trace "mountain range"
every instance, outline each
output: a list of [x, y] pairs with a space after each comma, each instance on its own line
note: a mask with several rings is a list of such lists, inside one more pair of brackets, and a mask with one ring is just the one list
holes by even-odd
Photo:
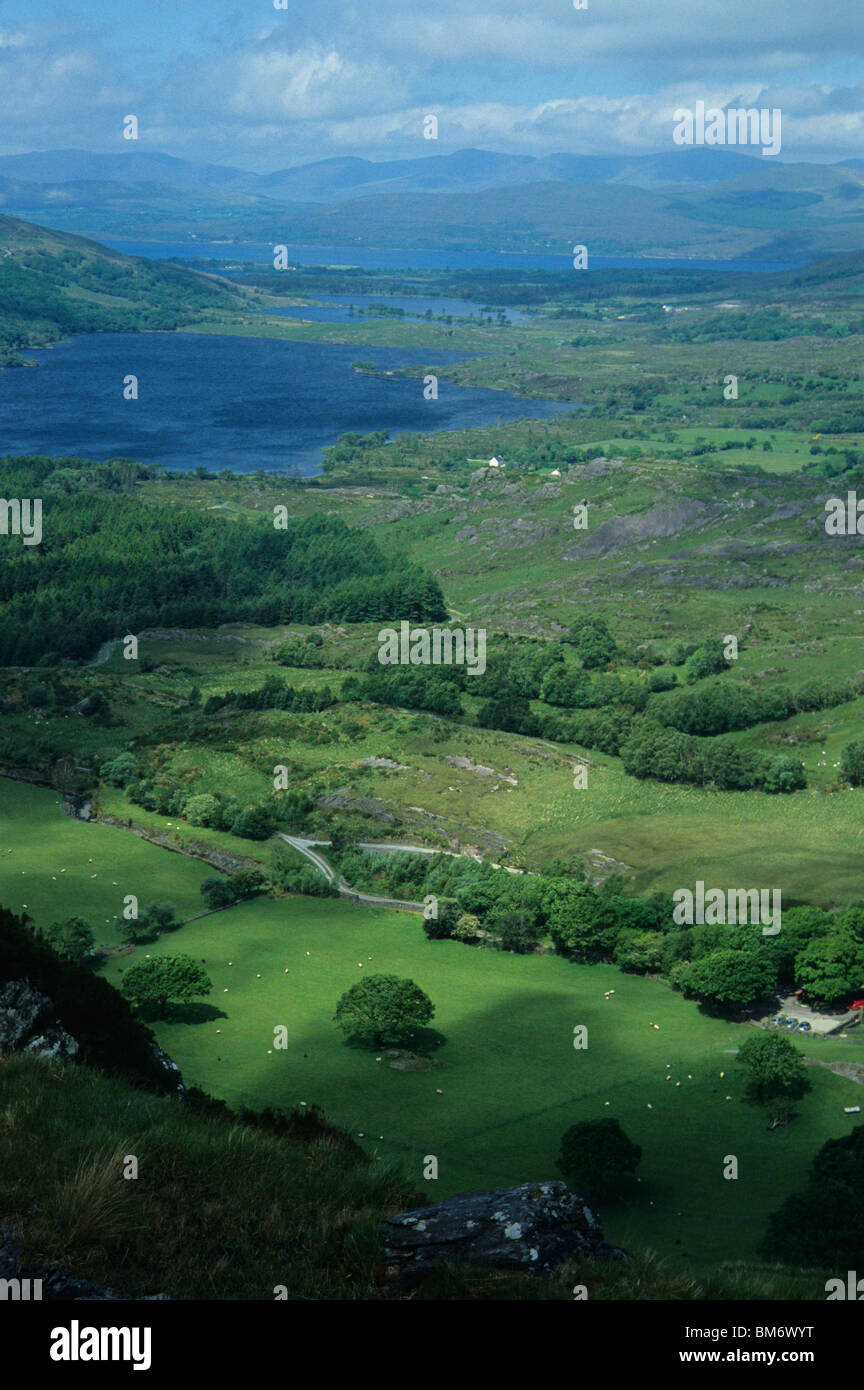
[[573, 241], [591, 243], [596, 253], [711, 256], [719, 259], [750, 255], [796, 258], [864, 247], [864, 159], [832, 164], [778, 163], [775, 159], [723, 148], [693, 147], [641, 156], [555, 154], [541, 158], [473, 150], [384, 162], [338, 157], [263, 174], [133, 149], [107, 154], [61, 149], [0, 157], [0, 211], [89, 236], [151, 240], [197, 238], [498, 250], [566, 250]]

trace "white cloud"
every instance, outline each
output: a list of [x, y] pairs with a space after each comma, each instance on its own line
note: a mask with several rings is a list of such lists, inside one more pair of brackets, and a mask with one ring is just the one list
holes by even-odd
[[324, 118], [358, 106], [364, 107], [400, 97], [403, 93], [393, 74], [377, 63], [360, 64], [345, 58], [334, 48], [326, 49], [313, 46], [289, 52], [274, 50], [244, 54], [237, 60], [228, 59], [224, 66], [209, 73], [225, 93], [229, 110], [239, 115], [261, 119], [289, 118], [294, 119]]
[[[0, 26], [0, 88], [3, 92], [5, 148], [120, 148], [120, 120], [129, 111], [141, 118], [141, 147], [270, 170], [339, 152], [383, 159], [476, 146], [527, 153], [643, 152], [670, 147], [671, 113], [678, 105], [739, 103], [779, 106], [783, 109], [783, 158], [844, 158], [860, 153], [864, 91], [844, 77], [864, 20], [862, 0], [837, 0], [815, 13], [812, 0], [783, 0], [781, 24], [776, 7], [745, 0], [688, 0], [685, 20], [680, 0], [590, 0], [588, 11], [575, 11], [570, 0], [378, 0], [371, 6], [343, 0], [295, 0], [289, 23], [237, 9], [215, 30], [188, 39], [188, 52], [162, 43], [154, 20], [145, 62], [139, 41], [124, 40], [121, 21], [98, 31], [68, 21]], [[421, 140], [423, 115], [432, 110], [440, 117], [438, 145]]]

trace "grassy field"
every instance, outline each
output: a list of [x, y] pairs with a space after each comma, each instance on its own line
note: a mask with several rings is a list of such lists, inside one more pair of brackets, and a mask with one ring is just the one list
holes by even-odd
[[[336, 901], [293, 898], [261, 900], [200, 919], [129, 956], [108, 959], [105, 977], [118, 984], [131, 961], [147, 954], [182, 951], [204, 961], [215, 986], [197, 1021], [160, 1022], [156, 1034], [188, 1079], [235, 1105], [319, 1105], [384, 1163], [393, 1163], [419, 1188], [426, 1154], [438, 1157], [440, 1176], [429, 1195], [552, 1176], [562, 1130], [578, 1119], [613, 1113], [644, 1150], [638, 1199], [602, 1213], [609, 1236], [626, 1246], [656, 1248], [687, 1267], [707, 1270], [721, 1260], [751, 1257], [767, 1213], [801, 1181], [812, 1155], [825, 1139], [848, 1131], [843, 1105], [857, 1103], [860, 1088], [820, 1067], [813, 1067], [814, 1090], [787, 1131], [768, 1132], [763, 1116], [743, 1103], [733, 1054], [748, 1026], [712, 1020], [662, 983], [624, 975], [611, 966], [574, 966], [556, 957], [517, 957], [446, 942], [429, 943], [413, 916]], [[63, 815], [51, 791], [3, 781], [0, 809], [0, 902], [29, 911], [39, 925], [76, 911], [90, 920], [101, 940], [114, 944], [113, 920], [123, 891], [172, 898], [183, 916], [200, 910], [199, 884], [208, 866], [156, 847], [123, 830], [85, 824]], [[426, 1071], [401, 1071], [344, 1041], [332, 1021], [337, 999], [364, 971], [412, 977], [437, 1005], [433, 1025], [445, 1038]], [[820, 1060], [856, 1059], [853, 1043], [801, 1040], [802, 1050]], [[738, 1156], [741, 1176], [734, 1182], [721, 1178], [725, 1155]], [[576, 1051], [571, 1041], [575, 1024], [588, 1027], [589, 1047]], [[288, 1050], [273, 1049], [273, 1029], [288, 1028]]]
[[181, 919], [204, 909], [198, 885], [213, 872], [207, 865], [189, 857], [161, 849], [121, 829], [85, 823], [63, 813], [56, 792], [0, 778], [0, 902], [15, 913], [26, 912], [40, 928], [71, 915], [80, 915], [92, 926], [97, 944], [117, 946], [121, 941], [114, 924], [122, 915], [124, 896], [135, 894], [142, 908], [156, 900], [173, 902]]
[[[744, 1104], [734, 1053], [750, 1027], [711, 1020], [659, 982], [623, 975], [611, 966], [575, 966], [555, 957], [517, 957], [446, 942], [429, 943], [415, 917], [338, 902], [291, 898], [245, 905], [193, 923], [136, 954], [183, 951], [204, 962], [215, 986], [202, 1022], [165, 1022], [155, 1026], [160, 1041], [191, 1080], [233, 1104], [293, 1106], [316, 1103], [382, 1161], [395, 1163], [420, 1187], [425, 1155], [439, 1158], [439, 1181], [427, 1184], [430, 1196], [554, 1176], [559, 1136], [575, 1120], [613, 1114], [644, 1151], [637, 1201], [602, 1212], [607, 1234], [624, 1245], [649, 1246], [698, 1269], [752, 1256], [767, 1214], [801, 1182], [812, 1155], [826, 1138], [847, 1133], [853, 1121], [842, 1110], [859, 1099], [860, 1088], [818, 1066], [812, 1069], [814, 1089], [787, 1130], [769, 1133], [764, 1115]], [[337, 998], [357, 979], [374, 971], [416, 979], [437, 1006], [432, 1026], [446, 1038], [425, 1071], [394, 1070], [386, 1055], [347, 1045], [332, 1021]], [[853, 1044], [802, 1042], [802, 1050], [827, 1061], [856, 1056]], [[740, 1162], [739, 1180], [722, 1179], [724, 1157], [733, 1153]], [[131, 958], [109, 961], [106, 977], [118, 983]], [[573, 1028], [588, 1027], [588, 1049], [573, 1049]], [[274, 1027], [288, 1028], [288, 1050], [273, 1049]]]

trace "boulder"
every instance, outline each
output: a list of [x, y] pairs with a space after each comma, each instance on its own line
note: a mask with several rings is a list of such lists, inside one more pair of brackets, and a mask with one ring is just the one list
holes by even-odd
[[78, 1044], [63, 1028], [56, 1016], [51, 1000], [37, 990], [26, 980], [8, 981], [0, 990], [0, 1052], [13, 1051], [33, 1053], [49, 1060], [72, 1061], [78, 1054]]
[[403, 1281], [414, 1282], [423, 1274], [448, 1261], [477, 1262], [507, 1270], [547, 1274], [571, 1257], [621, 1257], [623, 1252], [605, 1243], [599, 1222], [585, 1202], [560, 1181], [548, 1181], [468, 1193], [391, 1217], [382, 1227], [387, 1260], [399, 1267]]
[[181, 1071], [177, 1063], [154, 1041], [151, 1045], [151, 1049], [158, 1062], [168, 1074], [174, 1085], [175, 1093], [182, 1098], [186, 1093]]

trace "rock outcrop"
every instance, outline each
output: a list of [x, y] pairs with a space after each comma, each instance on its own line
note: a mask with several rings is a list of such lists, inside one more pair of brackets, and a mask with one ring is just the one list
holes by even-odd
[[[67, 1063], [79, 1061], [79, 1044], [64, 1028], [57, 1016], [55, 1007], [50, 998], [37, 990], [26, 978], [0, 983], [0, 1052], [26, 1052], [50, 1061], [59, 1060]], [[186, 1094], [180, 1069], [176, 1063], [154, 1040], [150, 1049], [159, 1066], [169, 1077], [174, 1093], [181, 1097]]]
[[27, 979], [8, 981], [0, 990], [0, 1052], [14, 1051], [31, 1053], [50, 1060], [73, 1061], [78, 1053], [78, 1043], [65, 1031], [57, 1018], [51, 1000], [32, 986]]
[[422, 1275], [449, 1261], [476, 1262], [507, 1270], [548, 1274], [570, 1257], [623, 1257], [623, 1252], [605, 1243], [599, 1222], [585, 1202], [560, 1181], [548, 1181], [463, 1194], [389, 1218], [382, 1227], [387, 1260], [399, 1267], [403, 1281], [416, 1282]]

